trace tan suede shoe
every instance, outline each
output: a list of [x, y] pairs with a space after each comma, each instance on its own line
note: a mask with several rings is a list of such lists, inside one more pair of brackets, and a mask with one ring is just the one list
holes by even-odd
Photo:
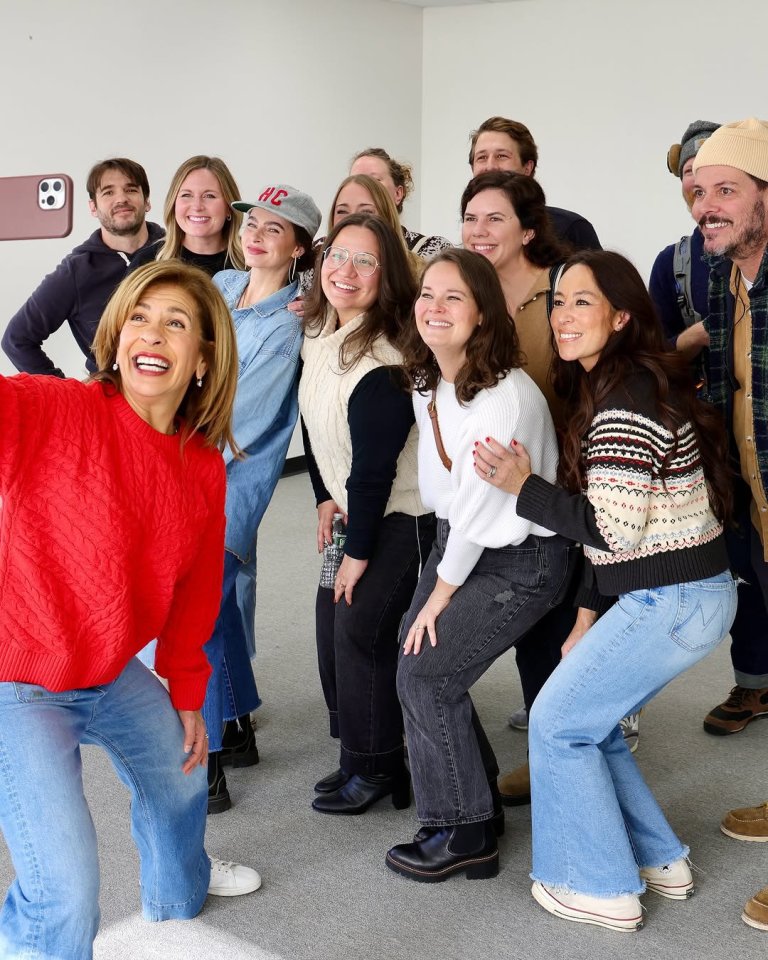
[[755, 928], [768, 931], [768, 887], [764, 887], [746, 903], [742, 916], [742, 920], [747, 924]]
[[741, 808], [730, 811], [724, 817], [720, 828], [723, 833], [733, 838], [746, 841], [761, 842], [768, 842], [768, 803], [764, 803], [758, 806], [750, 808]]
[[502, 804], [509, 806], [523, 805], [530, 804], [531, 800], [530, 791], [530, 776], [529, 767], [526, 763], [508, 773], [498, 779], [498, 786]]

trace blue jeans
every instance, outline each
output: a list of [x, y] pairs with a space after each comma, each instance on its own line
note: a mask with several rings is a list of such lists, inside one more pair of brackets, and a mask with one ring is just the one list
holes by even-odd
[[[559, 601], [570, 579], [570, 561], [576, 548], [563, 538], [529, 536], [521, 545], [484, 550], [472, 572], [436, 621], [437, 646], [433, 648], [427, 642], [418, 655], [400, 656], [396, 683], [403, 710], [411, 773], [419, 820], [425, 825], [438, 826], [487, 820], [494, 814], [488, 778], [498, 772], [494, 755], [478, 722], [468, 690], [490, 666]], [[435, 586], [437, 567], [442, 558], [449, 532], [448, 521], [438, 520], [436, 540], [401, 628], [402, 640]]]
[[213, 672], [209, 680], [202, 712], [209, 735], [209, 749], [213, 752], [221, 750], [224, 722], [254, 711], [260, 704], [252, 669], [244, 628], [243, 619], [238, 603], [237, 583], [244, 564], [227, 549], [225, 554], [222, 599], [219, 614], [211, 637], [204, 648]]
[[625, 593], [562, 660], [537, 697], [529, 719], [529, 758], [531, 777], [533, 846], [533, 879], [556, 888], [605, 898], [644, 891], [638, 868], [662, 866], [687, 855], [688, 850], [672, 831], [624, 741], [618, 723], [621, 718], [640, 709], [669, 682], [712, 651], [726, 636], [736, 613], [736, 585], [728, 571], [705, 580]]
[[0, 824], [17, 873], [0, 913], [0, 956], [64, 960], [89, 960], [99, 921], [99, 871], [95, 830], [83, 791], [80, 744], [97, 744], [107, 751], [117, 773], [130, 792], [132, 834], [140, 855], [141, 896], [144, 918], [152, 920], [193, 918], [201, 908], [208, 890], [210, 864], [203, 847], [207, 802], [207, 772], [199, 767], [184, 776], [183, 728], [163, 686], [139, 661], [133, 658], [114, 682], [102, 686], [51, 693], [39, 685], [0, 682]]

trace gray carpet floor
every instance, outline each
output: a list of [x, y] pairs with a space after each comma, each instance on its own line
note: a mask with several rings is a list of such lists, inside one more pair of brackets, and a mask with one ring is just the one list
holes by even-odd
[[[308, 478], [303, 475], [282, 479], [259, 535], [258, 655], [254, 665], [264, 706], [257, 712], [260, 765], [227, 774], [234, 805], [229, 812], [208, 819], [207, 846], [211, 854], [256, 866], [263, 875], [263, 889], [245, 898], [211, 898], [195, 921], [146, 924], [139, 915], [137, 855], [129, 835], [126, 793], [103, 755], [93, 748], [83, 749], [87, 790], [100, 842], [102, 924], [95, 955], [102, 960], [226, 958], [232, 960], [451, 960], [486, 957], [502, 960], [644, 958], [758, 958], [768, 953], [768, 936], [745, 926], [739, 918], [745, 900], [768, 882], [768, 844], [742, 843], [724, 837], [717, 825], [727, 809], [757, 803], [768, 798], [767, 723], [756, 722], [740, 735], [714, 739], [701, 730], [702, 715], [726, 696], [733, 679], [725, 646], [665, 690], [643, 713], [637, 759], [679, 835], [690, 845], [699, 889], [689, 902], [674, 902], [646, 893], [646, 927], [629, 936], [557, 919], [543, 911], [530, 897], [530, 810], [526, 807], [508, 809], [506, 834], [501, 840], [501, 873], [495, 880], [471, 882], [458, 877], [439, 885], [414, 884], [391, 873], [383, 864], [387, 847], [409, 839], [416, 827], [414, 810], [396, 811], [384, 800], [360, 818], [325, 817], [310, 810], [313, 782], [337, 767], [337, 750], [329, 738], [314, 654], [313, 601], [320, 563], [315, 547], [315, 515]], [[525, 760], [525, 734], [508, 729], [505, 717], [520, 704], [520, 686], [512, 654], [505, 657], [476, 685], [475, 700], [504, 770]], [[0, 845], [0, 883], [9, 883], [14, 873], [5, 847]]]

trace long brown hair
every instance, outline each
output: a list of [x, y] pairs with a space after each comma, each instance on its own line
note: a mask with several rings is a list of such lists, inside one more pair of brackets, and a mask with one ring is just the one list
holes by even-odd
[[[509, 369], [521, 367], [524, 361], [519, 345], [514, 323], [508, 312], [502, 288], [496, 271], [486, 258], [473, 252], [457, 248], [448, 248], [429, 261], [421, 282], [422, 288], [429, 271], [438, 263], [450, 263], [455, 265], [468, 288], [483, 320], [473, 331], [466, 345], [466, 359], [454, 381], [457, 400], [463, 404], [470, 402], [480, 390], [493, 387], [504, 377]], [[435, 389], [440, 379], [440, 371], [429, 347], [425, 344], [416, 327], [415, 305], [400, 342], [404, 368], [410, 389], [425, 393]]]
[[729, 465], [729, 450], [722, 417], [713, 407], [697, 399], [689, 364], [682, 355], [668, 347], [654, 305], [638, 272], [631, 262], [616, 252], [586, 250], [569, 257], [562, 272], [581, 264], [589, 269], [599, 290], [615, 310], [625, 312], [630, 317], [621, 329], [611, 334], [592, 370], [587, 373], [578, 361], [565, 362], [554, 352], [554, 382], [557, 393], [569, 401], [570, 408], [563, 437], [563, 447], [558, 470], [558, 481], [569, 490], [581, 492], [587, 480], [581, 446], [599, 405], [638, 371], [646, 371], [653, 386], [658, 418], [676, 440], [662, 464], [661, 476], [664, 480], [666, 465], [676, 452], [678, 431], [689, 421], [693, 427], [713, 509], [718, 519], [724, 522], [729, 518], [732, 504], [732, 475]]
[[339, 233], [347, 227], [360, 227], [369, 230], [377, 238], [380, 254], [379, 292], [376, 300], [366, 313], [363, 323], [345, 338], [340, 348], [339, 361], [341, 369], [348, 369], [370, 352], [375, 340], [383, 335], [393, 346], [398, 344], [416, 294], [416, 283], [400, 239], [391, 226], [379, 217], [371, 214], [353, 214], [342, 221], [330, 231], [323, 244], [310, 293], [307, 298], [304, 319], [304, 328], [306, 336], [318, 336], [325, 325], [329, 303], [322, 287], [322, 267], [325, 251], [334, 244]]

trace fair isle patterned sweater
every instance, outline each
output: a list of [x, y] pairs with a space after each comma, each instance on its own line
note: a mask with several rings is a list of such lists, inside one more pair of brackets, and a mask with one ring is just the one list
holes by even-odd
[[638, 373], [608, 396], [597, 410], [583, 443], [587, 481], [586, 493], [574, 495], [533, 475], [526, 480], [518, 499], [518, 513], [583, 543], [588, 562], [587, 583], [593, 569], [598, 591], [603, 597], [716, 576], [728, 567], [722, 527], [712, 512], [694, 431], [689, 422], [678, 430], [677, 446], [662, 472], [663, 459], [675, 448], [675, 437], [658, 419], [650, 375]]

